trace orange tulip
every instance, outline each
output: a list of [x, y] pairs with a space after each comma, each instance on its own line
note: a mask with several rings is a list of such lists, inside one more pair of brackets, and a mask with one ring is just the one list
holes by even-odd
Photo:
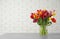
[[42, 11], [41, 10], [37, 10], [38, 15], [42, 15]]

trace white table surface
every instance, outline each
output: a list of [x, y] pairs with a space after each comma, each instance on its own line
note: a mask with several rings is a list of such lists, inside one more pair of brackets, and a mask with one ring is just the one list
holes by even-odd
[[44, 37], [41, 36], [37, 33], [6, 33], [8, 34], [0, 35], [0, 39], [60, 39], [60, 34], [48, 34], [48, 36], [44, 36]]

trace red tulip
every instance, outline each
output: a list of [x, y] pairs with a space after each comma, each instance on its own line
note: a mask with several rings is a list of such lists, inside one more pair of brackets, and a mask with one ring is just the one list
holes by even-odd
[[42, 16], [41, 14], [42, 19], [43, 19], [49, 16], [49, 12], [46, 10], [44, 11], [42, 11]]
[[39, 19], [33, 19], [33, 23], [36, 23], [38, 20]]
[[56, 19], [55, 18], [51, 18], [52, 22], [55, 23], [56, 23]]
[[30, 18], [34, 19], [33, 13], [32, 12]]

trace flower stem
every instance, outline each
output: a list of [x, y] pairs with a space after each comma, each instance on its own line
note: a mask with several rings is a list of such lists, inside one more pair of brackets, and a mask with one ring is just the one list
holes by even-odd
[[46, 26], [40, 26], [40, 35], [47, 35], [47, 31]]

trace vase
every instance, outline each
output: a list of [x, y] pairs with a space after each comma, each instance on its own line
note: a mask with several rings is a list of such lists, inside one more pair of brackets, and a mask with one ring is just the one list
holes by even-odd
[[39, 32], [41, 36], [44, 36], [48, 34], [46, 27], [47, 26], [40, 26], [40, 32]]

